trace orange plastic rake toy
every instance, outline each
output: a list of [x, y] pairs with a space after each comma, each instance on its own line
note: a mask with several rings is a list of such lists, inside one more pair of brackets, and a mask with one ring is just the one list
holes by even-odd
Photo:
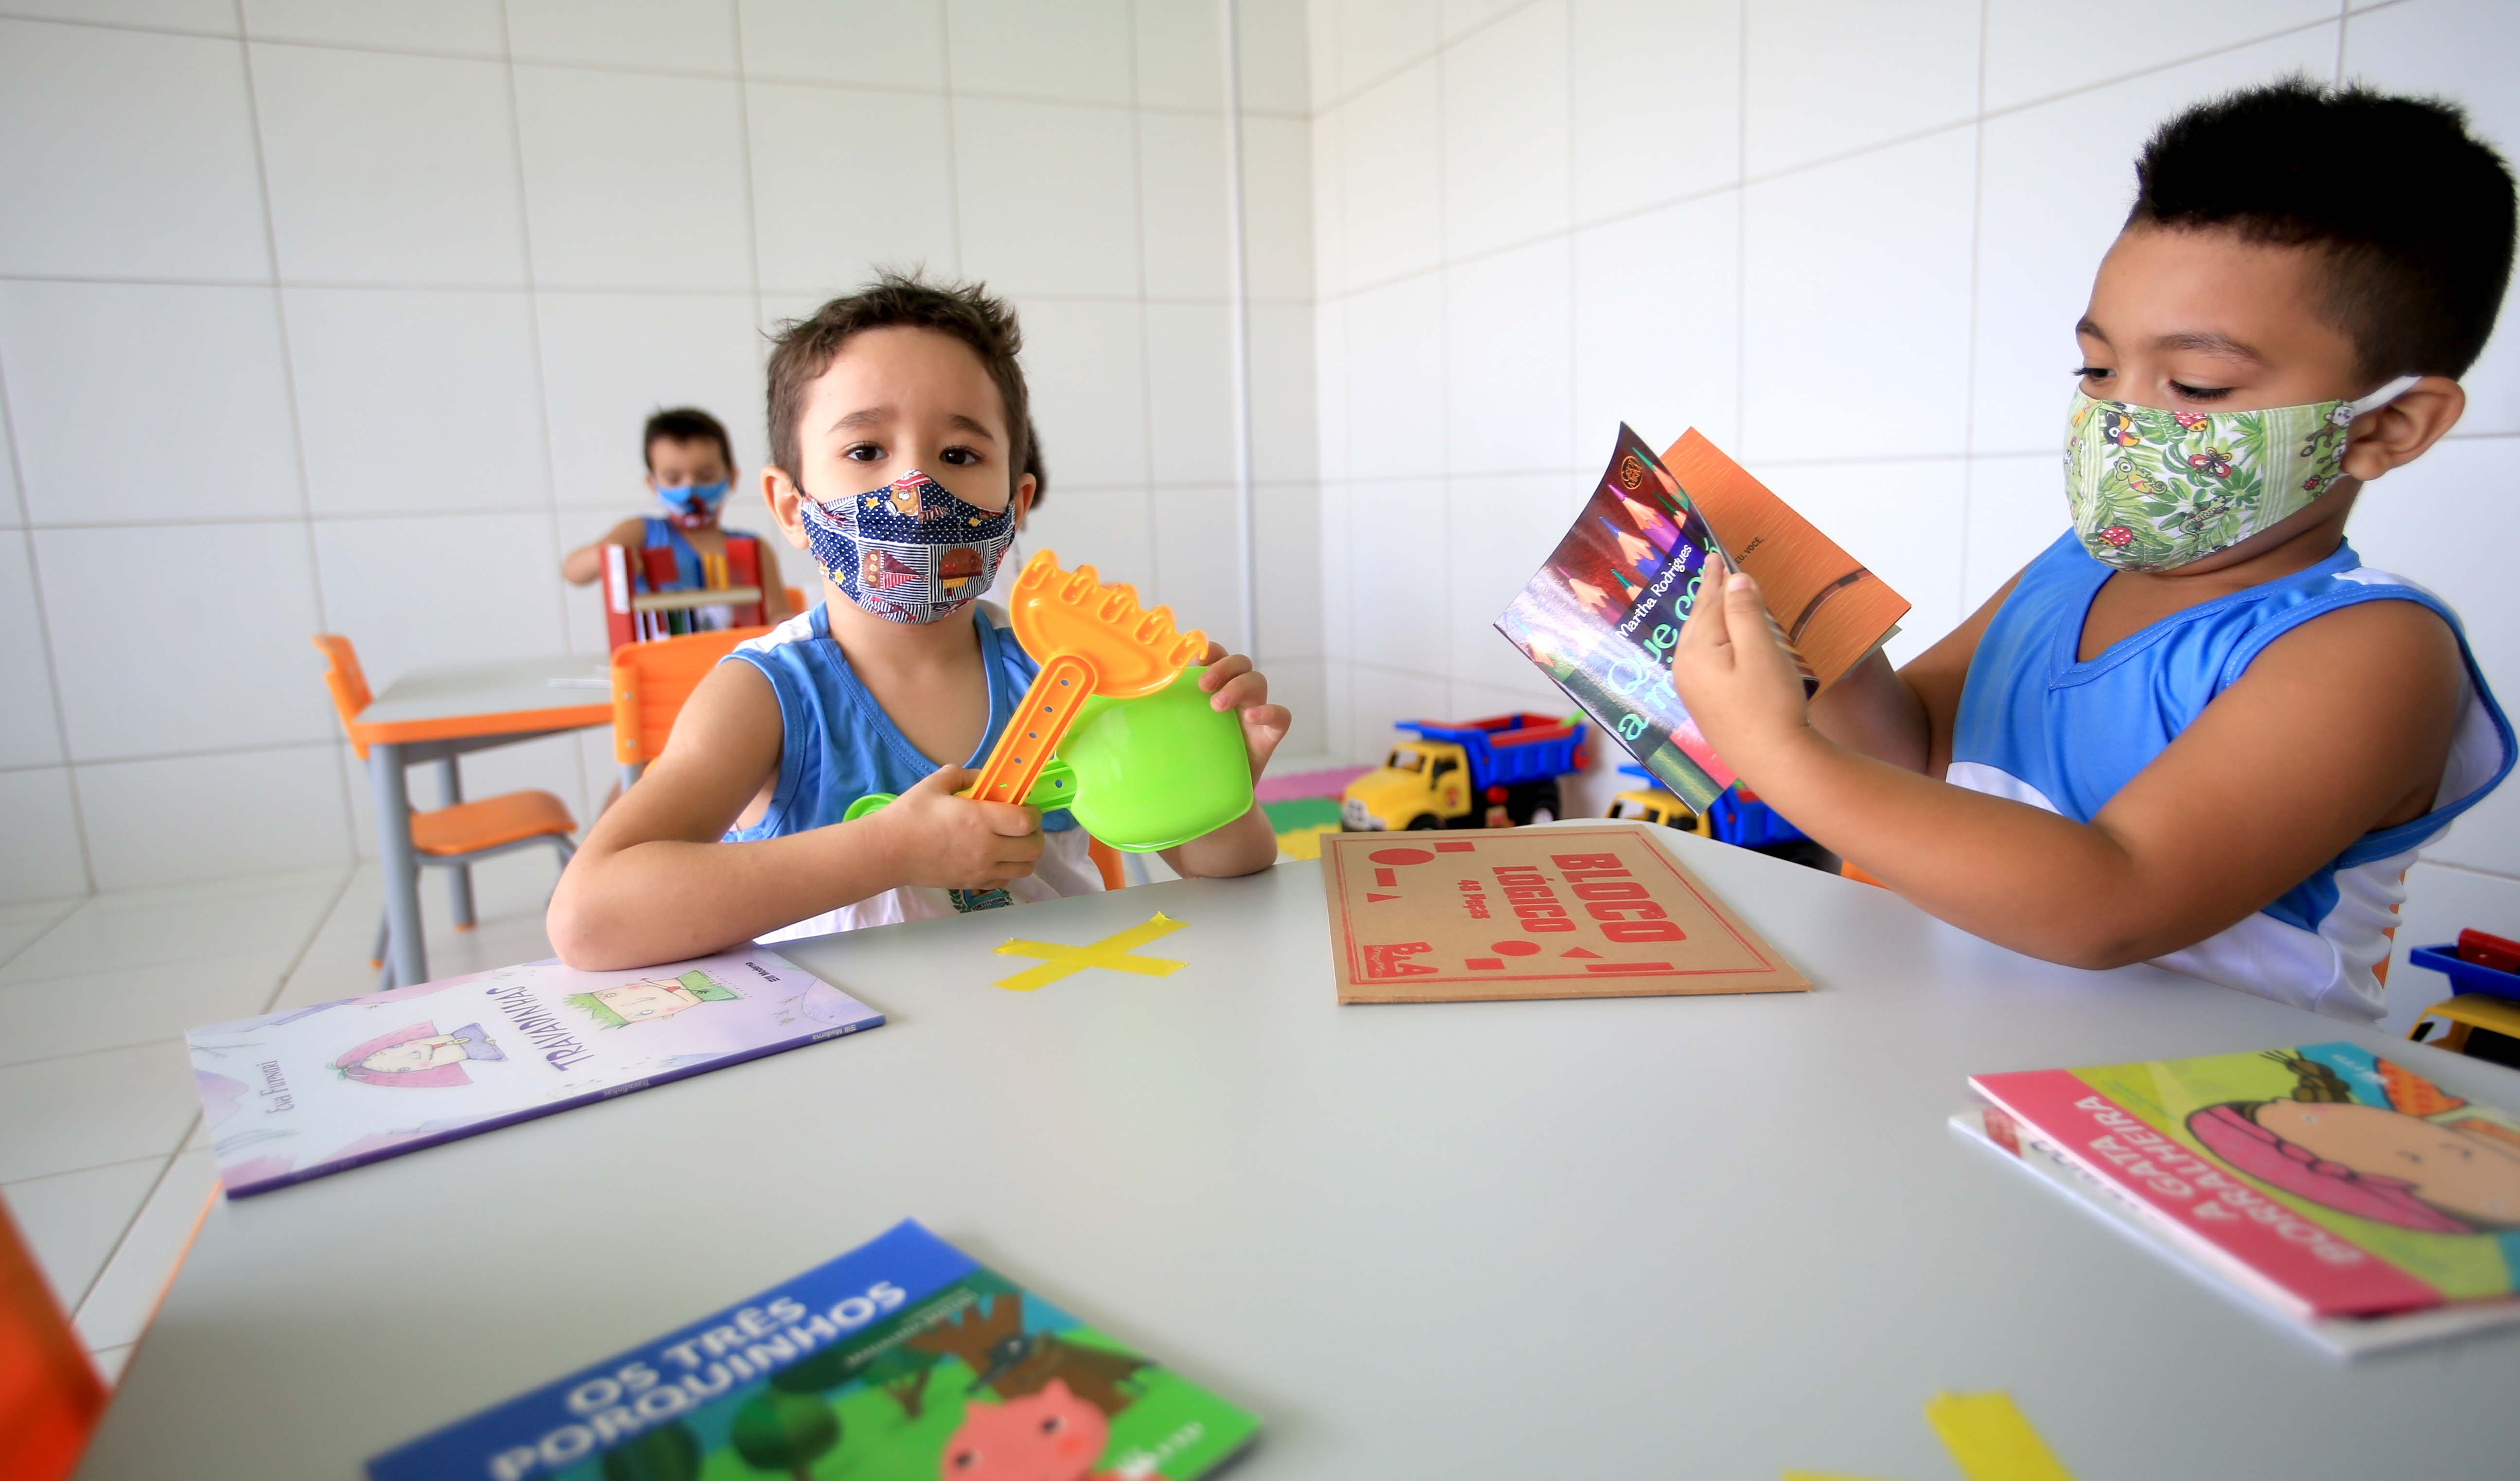
[[981, 800], [1022, 802], [1091, 695], [1135, 699], [1161, 691], [1203, 654], [1209, 642], [1203, 631], [1177, 632], [1169, 607], [1143, 608], [1130, 584], [1103, 584], [1091, 564], [1064, 572], [1051, 550], [1041, 550], [1026, 562], [1015, 583], [1009, 610], [1015, 637], [1041, 664], [1016, 715], [987, 758], [977, 781], [966, 795]]

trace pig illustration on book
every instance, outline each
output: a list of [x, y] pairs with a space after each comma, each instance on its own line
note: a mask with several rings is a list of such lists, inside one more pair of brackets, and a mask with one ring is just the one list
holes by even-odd
[[2361, 1099], [2332, 1065], [2274, 1051], [2268, 1055], [2295, 1074], [2298, 1088], [2282, 1099], [2211, 1104], [2187, 1117], [2187, 1131], [2229, 1166], [2269, 1186], [2337, 1212], [2422, 1233], [2471, 1234], [2520, 1229], [2520, 1135], [2395, 1064], [2377, 1060], [2366, 1078], [2377, 1083], [2380, 1104]]
[[959, 1358], [975, 1373], [971, 1389], [989, 1388], [1010, 1400], [1040, 1393], [1056, 1382], [1107, 1416], [1123, 1411], [1137, 1397], [1120, 1386], [1139, 1370], [1151, 1366], [1146, 1360], [1067, 1341], [1055, 1333], [1023, 1331], [1021, 1295], [1006, 1292], [962, 1310], [951, 1324], [939, 1324], [908, 1341], [911, 1348]]
[[431, 1088], [471, 1084], [465, 1065], [468, 1060], [503, 1060], [507, 1056], [476, 1022], [440, 1034], [432, 1021], [423, 1021], [370, 1040], [347, 1051], [333, 1061], [333, 1067], [343, 1078], [366, 1084], [394, 1088]]
[[670, 1016], [707, 1002], [732, 1001], [741, 996], [696, 968], [672, 979], [642, 979], [566, 997], [563, 1002], [588, 1013], [601, 1028], [613, 1029]]
[[[1072, 1392], [1062, 1380], [1053, 1378], [1038, 1392], [998, 1403], [968, 1402], [963, 1421], [940, 1455], [940, 1481], [1121, 1481], [1121, 1472], [1094, 1469], [1108, 1443], [1109, 1421], [1102, 1410]], [[1163, 1481], [1154, 1471], [1129, 1471], [1127, 1481]]]

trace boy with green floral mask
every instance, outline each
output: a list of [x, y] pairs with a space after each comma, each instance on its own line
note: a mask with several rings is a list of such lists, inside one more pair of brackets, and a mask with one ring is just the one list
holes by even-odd
[[2144, 960], [2343, 1018], [2375, 1020], [2407, 866], [2511, 771], [2517, 746], [2451, 609], [2423, 589], [2361, 564], [2343, 529], [2362, 485], [2420, 457], [2460, 419], [2463, 375], [2489, 338], [2513, 261], [2514, 195], [2510, 170], [2450, 106], [2290, 80], [2200, 105], [2165, 124], [2138, 161], [2138, 198], [2075, 328], [2082, 357], [2063, 439], [2068, 530], [1934, 649], [1895, 673], [1878, 653], [1809, 705], [1744, 574], [1699, 605], [1675, 654], [1674, 682], [1710, 741], [1766, 800], [1865, 873], [1945, 920], [2026, 954], [2095, 968]]

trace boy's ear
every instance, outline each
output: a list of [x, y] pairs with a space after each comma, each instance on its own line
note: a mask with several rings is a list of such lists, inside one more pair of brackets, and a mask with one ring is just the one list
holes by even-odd
[[1022, 473], [1016, 481], [1012, 503], [1015, 528], [1020, 529], [1023, 525], [1037, 488], [1037, 479], [1032, 473]]
[[787, 541], [794, 550], [807, 551], [810, 547], [798, 507], [802, 494], [785, 471], [775, 467], [765, 466], [760, 474], [762, 492], [768, 509]]
[[2455, 380], [2441, 376], [2425, 376], [2387, 405], [2353, 421], [2341, 471], [2364, 483], [2421, 456], [2458, 422], [2465, 408], [2465, 391]]

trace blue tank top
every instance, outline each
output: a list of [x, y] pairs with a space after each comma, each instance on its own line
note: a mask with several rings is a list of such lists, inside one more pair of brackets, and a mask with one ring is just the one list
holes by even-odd
[[1956, 718], [1950, 782], [2087, 822], [2178, 737], [2277, 637], [2327, 612], [2369, 600], [2413, 601], [2438, 614], [2456, 635], [2468, 681], [2435, 808], [2418, 819], [2368, 833], [2253, 917], [2156, 964], [2333, 1016], [2368, 1021], [2382, 1015], [2384, 975], [2407, 870], [2416, 853], [2511, 772], [2516, 748], [2512, 730], [2489, 690], [2453, 612], [2435, 595], [2389, 573], [2363, 567], [2349, 543], [2303, 571], [2188, 608], [2124, 638], [2088, 662], [2078, 658], [2085, 616], [2111, 568], [2092, 559], [2069, 530], [2028, 565], [1976, 647]]
[[[756, 825], [728, 831], [728, 842], [783, 836], [840, 822], [849, 805], [869, 792], [904, 793], [938, 769], [912, 742], [854, 674], [842, 650], [831, 637], [826, 609], [821, 605], [738, 647], [722, 661], [746, 663], [767, 678], [778, 699], [783, 729], [781, 758], [768, 810]], [[1087, 855], [1088, 840], [1069, 812], [1044, 814], [1047, 848], [1034, 875], [1016, 880], [1005, 890], [968, 891], [906, 886], [763, 936], [768, 941], [1075, 894], [1102, 888], [1101, 873]], [[989, 721], [966, 765], [976, 768], [984, 761], [1039, 668], [986, 603], [976, 603], [971, 615], [989, 687]]]

